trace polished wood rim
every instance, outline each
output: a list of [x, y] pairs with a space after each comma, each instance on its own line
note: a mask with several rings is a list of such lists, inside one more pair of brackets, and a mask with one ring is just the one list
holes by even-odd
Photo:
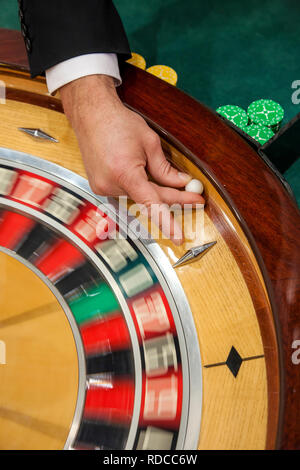
[[[230, 201], [244, 228], [248, 227], [246, 232], [263, 273], [271, 301], [277, 331], [280, 354], [281, 376], [281, 406], [277, 440], [277, 448], [293, 449], [300, 448], [300, 376], [298, 368], [291, 362], [292, 344], [299, 334], [297, 306], [299, 302], [300, 229], [298, 209], [281, 182], [247, 143], [221, 120], [217, 115], [195, 100], [175, 88], [143, 71], [126, 64], [123, 71], [123, 84], [119, 91], [124, 102], [144, 116], [158, 128], [163, 137], [180, 143], [197, 161], [204, 173], [208, 175], [218, 188], [222, 195]], [[27, 67], [26, 54], [20, 34], [16, 32], [1, 30], [0, 60], [23, 68]], [[259, 317], [262, 331], [263, 325]]]

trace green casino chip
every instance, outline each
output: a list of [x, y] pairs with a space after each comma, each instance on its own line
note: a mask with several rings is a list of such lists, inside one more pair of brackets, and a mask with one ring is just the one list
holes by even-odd
[[248, 117], [246, 111], [244, 111], [241, 107], [234, 105], [226, 105], [218, 108], [217, 108], [216, 112], [230, 121], [238, 127], [241, 128], [247, 126], [248, 122]]
[[247, 112], [251, 123], [263, 126], [270, 128], [274, 132], [278, 131], [282, 122], [284, 115], [284, 111], [281, 105], [272, 100], [268, 99], [261, 99], [251, 103], [248, 108]]
[[270, 129], [268, 127], [264, 127], [260, 125], [252, 124], [248, 125], [250, 126], [245, 126], [242, 130], [250, 136], [255, 140], [262, 145], [263, 145], [274, 136], [274, 132]]

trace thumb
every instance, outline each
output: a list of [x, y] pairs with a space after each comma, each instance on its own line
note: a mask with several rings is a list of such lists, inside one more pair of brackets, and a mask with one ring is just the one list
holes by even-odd
[[157, 139], [153, 139], [153, 142], [148, 142], [146, 146], [145, 151], [147, 158], [147, 168], [149, 172], [156, 182], [165, 186], [180, 188], [185, 186], [192, 178], [192, 177], [185, 173], [180, 172], [172, 166], [170, 162], [166, 158], [163, 152], [160, 140], [157, 134]]

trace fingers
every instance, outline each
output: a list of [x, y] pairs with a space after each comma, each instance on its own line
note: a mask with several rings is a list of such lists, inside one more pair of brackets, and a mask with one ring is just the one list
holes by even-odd
[[144, 168], [139, 167], [131, 172], [131, 175], [123, 181], [122, 187], [127, 193], [129, 197], [139, 204], [143, 205], [147, 211], [147, 214], [155, 224], [162, 232], [166, 237], [171, 239], [177, 246], [183, 242], [183, 236], [182, 229], [174, 219], [168, 208], [167, 204], [162, 201], [157, 191], [159, 187], [149, 182]]
[[192, 178], [192, 177], [185, 173], [180, 172], [171, 165], [166, 158], [163, 152], [159, 136], [153, 132], [145, 137], [145, 143], [144, 141], [146, 156], [147, 154], [147, 168], [152, 177], [154, 178], [157, 183], [167, 186], [176, 187], [180, 188], [186, 185]]
[[161, 200], [165, 203], [169, 205], [176, 204], [184, 205], [185, 204], [190, 204], [194, 205], [199, 204], [203, 205], [205, 202], [204, 198], [199, 194], [186, 191], [181, 191], [173, 188], [165, 187], [161, 187], [152, 182], [152, 184], [156, 190]]

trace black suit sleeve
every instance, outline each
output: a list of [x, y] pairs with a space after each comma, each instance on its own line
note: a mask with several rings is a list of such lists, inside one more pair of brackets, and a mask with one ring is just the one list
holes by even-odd
[[125, 60], [130, 57], [130, 50], [127, 38], [120, 18], [111, 0], [19, 0], [19, 12], [21, 23], [21, 29], [27, 51], [32, 77], [44, 73], [46, 69], [70, 58], [85, 54], [102, 52], [109, 53], [118, 53], [118, 60]]

